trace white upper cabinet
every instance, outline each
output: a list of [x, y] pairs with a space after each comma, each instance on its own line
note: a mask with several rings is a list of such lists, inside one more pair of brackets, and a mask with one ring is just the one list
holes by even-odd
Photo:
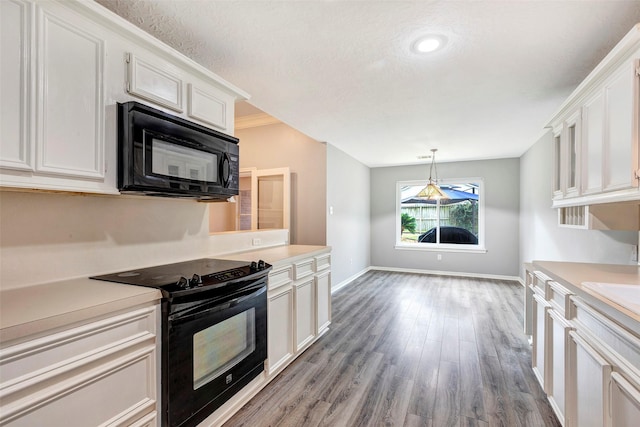
[[[4, 187], [80, 192], [116, 193], [115, 154], [112, 162], [107, 162], [105, 132], [105, 67], [107, 31], [82, 17], [63, 3], [10, 0], [0, 2], [2, 46], [1, 71], [2, 90], [0, 98], [2, 109], [0, 151], [0, 184]], [[115, 142], [108, 147], [115, 152]]]
[[100, 35], [90, 23], [77, 20], [72, 12], [55, 4], [44, 4], [37, 6], [36, 27], [36, 113], [35, 117], [36, 139], [36, 171], [51, 174], [103, 179], [105, 174], [104, 151], [104, 68], [105, 46], [104, 34]]
[[637, 102], [639, 94], [638, 81], [640, 70], [639, 60], [640, 56], [640, 47], [635, 52], [634, 56], [620, 67], [605, 84], [604, 94], [605, 100], [605, 137], [603, 143], [604, 159], [603, 190], [609, 190], [624, 189], [638, 186], [638, 155], [637, 151], [638, 143], [638, 107]]
[[582, 144], [583, 163], [582, 186], [582, 194], [590, 194], [602, 192], [603, 187], [603, 166], [604, 162], [603, 151], [605, 112], [605, 101], [604, 91], [599, 91], [584, 103], [582, 116], [584, 120]]
[[560, 207], [640, 200], [640, 192], [638, 188], [639, 161], [638, 144], [639, 139], [640, 61], [640, 24], [637, 24], [577, 88], [561, 107], [549, 124], [554, 131], [554, 151], [553, 206]]
[[247, 94], [95, 2], [75, 0], [2, 0], [0, 8], [0, 188], [117, 194], [117, 121], [116, 104], [135, 100], [231, 135], [234, 129], [234, 102], [248, 98]]
[[0, 1], [0, 52], [1, 56], [0, 65], [0, 167], [21, 170], [33, 170], [32, 152], [29, 145], [30, 133], [28, 117], [31, 105], [29, 84], [31, 45], [32, 4], [26, 1], [14, 0]]

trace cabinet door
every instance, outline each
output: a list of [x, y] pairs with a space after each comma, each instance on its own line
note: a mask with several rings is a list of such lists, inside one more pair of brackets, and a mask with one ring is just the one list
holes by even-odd
[[78, 16], [60, 4], [46, 2], [37, 6], [37, 45], [36, 52], [37, 74], [36, 86], [37, 96], [36, 123], [36, 170], [41, 173], [95, 179], [104, 178], [104, 86], [104, 41], [96, 36], [96, 26]]
[[636, 73], [637, 61], [629, 61], [605, 84], [606, 109], [605, 107], [606, 120], [604, 152], [605, 165], [604, 172], [604, 190], [613, 190], [629, 188], [638, 185], [633, 173], [638, 169], [637, 127], [638, 117], [638, 107], [634, 103], [634, 98], [638, 98], [639, 94], [638, 83], [638, 77]]
[[628, 427], [637, 426], [640, 419], [640, 391], [629, 382], [621, 375], [614, 371], [611, 375], [611, 407], [612, 425], [616, 427]]
[[603, 165], [603, 149], [604, 127], [605, 117], [604, 112], [605, 104], [603, 91], [599, 91], [590, 99], [585, 104], [583, 108], [582, 123], [582, 178], [581, 182], [582, 186], [582, 194], [596, 193], [602, 191], [603, 179], [602, 173]]
[[570, 412], [568, 412], [569, 426], [582, 427], [607, 427], [611, 426], [609, 414], [608, 383], [611, 373], [612, 367], [596, 350], [574, 331], [570, 331], [568, 345], [569, 356], [567, 366], [571, 368], [569, 378], [567, 382], [567, 396], [572, 396]]
[[201, 121], [218, 129], [228, 134], [233, 135], [234, 97], [216, 88], [190, 83], [188, 85], [188, 96], [187, 113], [190, 118]]
[[523, 305], [524, 318], [523, 327], [525, 335], [532, 336], [533, 308], [533, 293], [532, 288], [534, 285], [534, 275], [532, 271], [526, 270], [525, 273], [525, 277], [526, 281], [524, 290]]
[[327, 330], [331, 322], [331, 275], [329, 271], [316, 275], [315, 279], [317, 307], [317, 334], [320, 334]]
[[293, 290], [291, 286], [279, 289], [277, 293], [268, 297], [268, 375], [274, 375], [290, 361], [294, 354], [293, 333]]
[[30, 37], [32, 21], [31, 16], [32, 4], [28, 2], [19, 0], [0, 1], [0, 53], [2, 57], [0, 64], [0, 167], [23, 170], [32, 170], [29, 124], [30, 92], [30, 62], [31, 48]]
[[295, 293], [296, 337], [296, 350], [300, 351], [313, 341], [316, 331], [316, 306], [314, 278], [312, 277], [303, 281], [294, 284]]
[[552, 187], [553, 191], [553, 199], [555, 200], [563, 198], [565, 185], [564, 186], [563, 173], [563, 161], [562, 138], [562, 130], [554, 132], [553, 139], [553, 183]]
[[565, 176], [565, 196], [571, 197], [579, 195], [580, 177], [580, 152], [581, 130], [581, 111], [580, 109], [566, 120], [564, 127], [564, 136], [565, 142], [564, 146], [565, 154], [564, 160]]
[[532, 368], [542, 388], [546, 391], [545, 370], [546, 363], [545, 359], [546, 355], [545, 350], [547, 324], [546, 313], [548, 307], [544, 299], [538, 294], [534, 292], [533, 299], [533, 303], [532, 342]]
[[548, 374], [549, 384], [547, 384], [548, 396], [550, 403], [562, 425], [565, 425], [566, 408], [565, 399], [566, 395], [565, 390], [565, 374], [566, 370], [565, 351], [567, 344], [569, 333], [572, 329], [562, 315], [554, 310], [548, 310], [548, 315], [551, 326], [549, 331], [550, 335], [548, 340], [550, 357], [549, 370]]

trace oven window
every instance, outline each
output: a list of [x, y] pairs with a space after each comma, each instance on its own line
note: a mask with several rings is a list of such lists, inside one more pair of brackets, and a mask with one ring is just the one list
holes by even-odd
[[216, 154], [211, 153], [186, 147], [162, 140], [156, 138], [152, 138], [152, 174], [170, 176], [185, 179], [207, 182], [217, 182], [218, 170], [218, 159]]
[[196, 333], [193, 338], [194, 372], [194, 379], [193, 389], [196, 390], [219, 376], [250, 354], [255, 350], [255, 307], [245, 311]]

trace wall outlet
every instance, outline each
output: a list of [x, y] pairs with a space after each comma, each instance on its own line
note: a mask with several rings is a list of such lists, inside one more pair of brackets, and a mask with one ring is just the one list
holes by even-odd
[[442, 260], [442, 254], [437, 254], [437, 260], [440, 261]]
[[261, 239], [259, 238], [253, 238], [252, 241], [252, 245], [255, 246], [260, 246], [261, 244]]

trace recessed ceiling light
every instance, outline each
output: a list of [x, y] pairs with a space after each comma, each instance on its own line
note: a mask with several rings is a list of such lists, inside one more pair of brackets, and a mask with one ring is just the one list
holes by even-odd
[[445, 46], [447, 41], [446, 37], [439, 35], [427, 35], [416, 40], [412, 45], [412, 50], [417, 53], [428, 53], [436, 51], [441, 49]]

